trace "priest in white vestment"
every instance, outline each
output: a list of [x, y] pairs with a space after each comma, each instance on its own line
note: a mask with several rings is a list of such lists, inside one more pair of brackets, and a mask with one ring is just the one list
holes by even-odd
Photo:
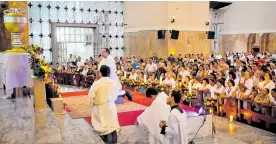
[[164, 92], [162, 92], [158, 94], [158, 92], [156, 89], [152, 88], [148, 88], [146, 92], [146, 96], [149, 98], [155, 98], [155, 99], [152, 103], [137, 119], [139, 126], [146, 126], [149, 132], [149, 143], [152, 144], [162, 144], [164, 140], [164, 135], [160, 134], [160, 129], [158, 123], [162, 120], [167, 120], [170, 112], [170, 106], [166, 104], [166, 99], [167, 101], [168, 95]]
[[117, 69], [116, 64], [114, 59], [110, 54], [110, 53], [109, 49], [103, 48], [102, 51], [102, 55], [103, 59], [102, 60], [99, 64], [98, 69], [102, 66], [100, 65], [107, 65], [110, 69], [110, 78], [115, 81], [115, 82], [119, 91], [120, 90], [122, 89], [122, 86], [118, 77], [116, 73]]
[[107, 65], [102, 65], [100, 69], [100, 79], [94, 82], [89, 91], [88, 98], [89, 96], [89, 103], [92, 109], [91, 120], [92, 125], [94, 128], [99, 134], [99, 135], [103, 136], [103, 140], [108, 142], [111, 143], [116, 143], [117, 141], [117, 132], [118, 132], [120, 128], [118, 120], [117, 112], [117, 108], [115, 102], [117, 98], [117, 90], [118, 92], [117, 84], [110, 78], [109, 77], [110, 73], [110, 69]]
[[181, 99], [181, 95], [180, 92], [174, 91], [172, 91], [170, 95], [167, 99], [167, 105], [168, 103], [171, 107], [171, 111], [170, 113], [167, 121], [165, 120], [160, 121], [160, 123], [159, 125], [161, 129], [161, 134], [164, 134], [165, 136], [164, 144], [188, 144], [189, 141], [188, 136], [189, 133], [188, 120], [186, 112], [178, 105]]

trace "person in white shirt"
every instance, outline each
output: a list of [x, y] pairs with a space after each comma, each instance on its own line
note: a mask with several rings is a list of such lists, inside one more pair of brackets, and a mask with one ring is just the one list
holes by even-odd
[[83, 65], [84, 67], [84, 62], [81, 61], [81, 57], [78, 57], [77, 67], [77, 71], [79, 71], [80, 70]]
[[135, 69], [132, 69], [132, 71], [129, 77], [129, 79], [131, 79], [136, 80], [137, 78], [137, 74]]
[[195, 78], [193, 81], [192, 90], [199, 90], [201, 87], [202, 86], [198, 79], [199, 78]]
[[174, 79], [171, 75], [172, 74], [166, 73], [166, 78], [165, 79], [162, 83], [162, 84], [172, 86], [174, 88], [176, 85], [176, 83]]
[[167, 99], [167, 105], [168, 103], [171, 107], [171, 111], [170, 113], [167, 121], [164, 120], [160, 121], [159, 126], [161, 129], [161, 134], [165, 135], [165, 138], [163, 144], [188, 144], [189, 140], [188, 135], [190, 130], [188, 124], [188, 120], [186, 112], [181, 108], [178, 105], [181, 99], [181, 95], [180, 92], [174, 91], [172, 91]]
[[252, 92], [253, 84], [253, 80], [254, 79], [250, 78], [250, 74], [247, 70], [244, 74], [244, 78], [241, 78], [241, 79], [240, 83], [244, 84], [249, 91]]
[[182, 68], [181, 66], [181, 69], [180, 76], [181, 74], [184, 79], [185, 77], [190, 75], [190, 72], [188, 67], [186, 67], [185, 71], [183, 66]]
[[92, 109], [92, 117], [91, 121], [92, 125], [97, 132], [101, 135], [103, 140], [108, 143], [116, 143], [117, 141], [117, 133], [120, 129], [120, 126], [118, 120], [117, 112], [117, 108], [115, 102], [117, 98], [118, 95], [116, 93], [118, 89], [117, 90], [117, 85], [113, 80], [109, 78], [110, 73], [110, 69], [107, 65], [102, 65], [100, 69], [100, 79], [94, 82], [89, 91], [88, 95], [88, 99], [90, 106]]
[[239, 78], [237, 78], [235, 73], [231, 71], [228, 73], [228, 75], [225, 81], [225, 86], [229, 85], [227, 84], [229, 80], [234, 80], [234, 82], [235, 84], [233, 85], [238, 86], [239, 82]]
[[224, 93], [225, 91], [225, 97], [228, 97], [226, 98], [231, 97], [235, 97], [235, 93], [236, 89], [235, 82], [234, 81], [230, 79], [231, 80], [228, 80], [227, 84], [227, 88], [226, 86]]
[[157, 66], [154, 62], [153, 64], [153, 59], [151, 58], [149, 58], [149, 63], [146, 65], [145, 70], [146, 72], [151, 73], [155, 73], [157, 69]]
[[225, 87], [221, 84], [223, 84], [223, 81], [222, 80], [218, 80], [216, 84], [216, 86], [214, 90], [214, 92], [217, 98], [219, 96], [225, 91]]
[[72, 55], [71, 53], [68, 59], [68, 62], [71, 63], [75, 61], [75, 60]]
[[87, 76], [88, 70], [89, 72], [88, 65], [84, 65], [84, 68], [82, 72], [80, 73], [84, 76]]
[[263, 81], [259, 83], [257, 89], [258, 87], [258, 92], [260, 93], [262, 89], [267, 88], [268, 88], [271, 93], [271, 91], [274, 87], [275, 89], [275, 84], [272, 80], [271, 81], [272, 77], [269, 73], [265, 73], [264, 77], [264, 81]]

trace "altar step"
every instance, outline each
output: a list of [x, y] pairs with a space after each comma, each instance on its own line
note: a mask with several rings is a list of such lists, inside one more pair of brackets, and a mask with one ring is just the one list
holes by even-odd
[[33, 143], [34, 141], [35, 125], [35, 121], [33, 105], [31, 99], [24, 97], [20, 97], [15, 100], [6, 99], [7, 97], [3, 91], [4, 90], [0, 89], [0, 143], [3, 144], [26, 144]]
[[62, 140], [61, 136], [61, 132], [57, 121], [53, 112], [52, 111], [52, 110], [47, 104], [46, 109], [40, 110], [36, 110], [34, 111], [35, 115], [35, 139], [34, 144], [59, 144], [63, 143]]

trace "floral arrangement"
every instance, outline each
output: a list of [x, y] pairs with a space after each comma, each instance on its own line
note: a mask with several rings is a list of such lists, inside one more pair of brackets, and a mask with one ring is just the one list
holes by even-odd
[[138, 86], [136, 81], [132, 79], [127, 79], [128, 81], [127, 80], [127, 85], [131, 87], [135, 87]]
[[189, 93], [191, 92], [189, 92], [184, 95], [186, 97], [184, 98], [191, 99], [196, 99], [197, 98], [196, 93], [197, 92], [192, 91], [194, 92]]
[[46, 61], [40, 58], [39, 55], [43, 54], [43, 49], [39, 47], [36, 45], [32, 45], [28, 46], [24, 45], [19, 48], [22, 49], [27, 53], [29, 54], [29, 60], [31, 68], [33, 71], [33, 76], [35, 76], [41, 79], [42, 80], [47, 79], [52, 72], [52, 70], [50, 66], [46, 63]]
[[156, 87], [159, 91], [163, 91], [167, 93], [170, 91], [171, 87], [167, 85], [161, 84], [157, 85]]
[[151, 87], [151, 83], [150, 82], [146, 82], [143, 81], [138, 83], [139, 84], [139, 88], [143, 88], [141, 89], [146, 88], [147, 88]]

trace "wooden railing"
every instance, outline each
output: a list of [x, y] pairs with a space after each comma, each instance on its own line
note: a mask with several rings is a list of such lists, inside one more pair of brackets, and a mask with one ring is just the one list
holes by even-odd
[[86, 77], [80, 74], [63, 73], [55, 73], [54, 76], [55, 78], [54, 79], [58, 82], [56, 83], [67, 85], [76, 86], [89, 87], [93, 84], [94, 80], [92, 77]]

